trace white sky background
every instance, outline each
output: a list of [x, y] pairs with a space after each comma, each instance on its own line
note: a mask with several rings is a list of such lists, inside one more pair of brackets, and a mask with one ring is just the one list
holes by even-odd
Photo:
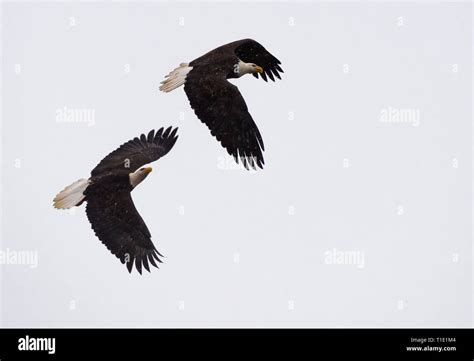
[[[338, 327], [470, 327], [472, 310], [471, 180], [472, 14], [470, 3], [297, 3], [90, 3], [2, 3], [2, 199], [2, 249], [38, 251], [38, 266], [2, 264], [2, 327], [152, 327], [259, 326]], [[122, 143], [148, 130], [170, 125], [179, 126], [179, 140], [170, 154], [153, 164], [154, 171], [133, 193], [134, 202], [151, 231], [156, 248], [167, 257], [161, 268], [143, 276], [128, 271], [93, 234], [82, 206], [73, 213], [52, 209], [52, 197], [70, 183], [85, 176], [107, 154]], [[217, 46], [245, 37], [255, 38], [283, 62], [283, 80], [270, 84], [249, 76], [232, 82], [240, 88], [264, 139], [266, 168], [255, 173], [233, 168], [232, 159], [222, 162], [227, 153], [193, 114], [182, 88], [167, 95], [158, 91], [160, 80], [181, 62], [190, 61]], [[64, 107], [94, 110], [94, 124], [57, 122], [56, 112]], [[364, 257], [364, 264], [328, 264], [327, 251], [355, 251]], [[381, 114], [390, 108], [395, 112], [408, 108], [415, 116], [405, 122], [381, 121]]]

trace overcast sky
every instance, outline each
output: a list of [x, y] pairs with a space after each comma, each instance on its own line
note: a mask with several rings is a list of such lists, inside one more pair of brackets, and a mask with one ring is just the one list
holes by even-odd
[[[378, 327], [467, 327], [472, 325], [471, 181], [471, 83], [472, 11], [469, 3], [439, 4], [313, 3], [94, 3], [2, 3], [3, 102], [2, 125], [2, 253], [25, 251], [37, 256], [37, 264], [2, 264], [2, 327], [192, 327], [221, 326]], [[82, 206], [73, 212], [53, 210], [52, 200], [56, 193], [77, 179], [85, 177], [104, 156], [124, 142], [146, 131], [172, 125], [179, 126], [179, 139], [172, 151], [153, 165], [154, 171], [132, 194], [137, 208], [151, 231], [156, 248], [166, 256], [162, 268], [143, 275], [129, 272], [93, 234]], [[236, 81], [265, 141], [265, 169], [252, 173], [238, 168], [192, 112], [182, 88], [167, 95], [158, 91], [159, 83], [170, 70], [222, 44], [248, 37], [259, 41], [283, 63], [284, 79], [272, 84], [247, 76]]]

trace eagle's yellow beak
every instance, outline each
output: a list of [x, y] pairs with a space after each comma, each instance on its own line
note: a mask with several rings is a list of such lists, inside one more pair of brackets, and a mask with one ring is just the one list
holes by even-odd
[[256, 72], [259, 73], [263, 73], [264, 71], [262, 67], [258, 66], [256, 68]]
[[145, 173], [146, 174], [150, 174], [148, 173], [152, 172], [152, 168], [151, 167], [147, 167], [147, 169], [146, 167], [144, 171]]

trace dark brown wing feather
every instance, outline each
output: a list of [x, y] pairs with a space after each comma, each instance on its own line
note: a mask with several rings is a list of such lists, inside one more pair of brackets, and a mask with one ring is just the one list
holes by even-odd
[[[274, 77], [281, 79], [280, 73], [283, 73], [283, 70], [280, 66], [281, 62], [264, 48], [261, 44], [251, 39], [245, 39], [235, 43], [235, 53], [239, 59], [247, 63], [253, 63], [263, 68], [265, 72], [259, 75], [267, 82], [267, 75], [272, 81], [276, 81]], [[258, 79], [258, 73], [252, 74]]]
[[156, 249], [151, 240], [151, 235], [147, 227], [142, 218], [136, 209], [130, 194], [131, 188], [129, 184], [127, 186], [128, 179], [114, 179], [108, 178], [100, 181], [99, 183], [90, 185], [86, 191], [87, 203], [86, 210], [87, 216], [96, 235], [107, 248], [127, 266], [130, 273], [134, 263], [136, 268], [141, 275], [143, 266], [147, 271], [150, 271], [149, 264], [158, 267], [155, 261], [161, 262], [158, 256], [162, 256]]
[[200, 120], [207, 125], [212, 134], [219, 141], [236, 160], [240, 158], [245, 168], [249, 169], [249, 165], [253, 168], [259, 167], [263, 168], [264, 161], [263, 156], [264, 144], [260, 133], [248, 110], [247, 106], [237, 87], [226, 80], [227, 69], [220, 70], [213, 65], [196, 66], [188, 75], [184, 89], [188, 97], [191, 106]]
[[161, 128], [155, 133], [154, 129], [150, 131], [147, 136], [143, 134], [123, 144], [104, 158], [92, 171], [90, 175], [95, 176], [112, 171], [117, 172], [130, 173], [135, 171], [144, 165], [157, 160], [168, 153], [175, 143], [178, 137], [176, 134], [178, 128], [173, 129], [170, 127], [165, 130]]

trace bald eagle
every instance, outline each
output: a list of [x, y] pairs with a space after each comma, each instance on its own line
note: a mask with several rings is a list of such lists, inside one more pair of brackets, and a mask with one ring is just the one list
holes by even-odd
[[157, 251], [151, 240], [151, 234], [135, 206], [131, 197], [131, 191], [149, 175], [153, 168], [142, 166], [157, 160], [168, 153], [174, 145], [178, 137], [176, 128], [169, 127], [165, 131], [162, 127], [155, 133], [152, 129], [147, 136], [143, 134], [125, 143], [109, 154], [92, 170], [90, 178], [76, 181], [57, 194], [53, 201], [54, 207], [58, 209], [67, 209], [87, 201], [86, 212], [87, 216], [96, 235], [101, 241], [131, 272], [135, 261], [136, 270], [141, 274], [143, 265], [146, 270], [150, 272], [149, 263], [158, 268], [156, 262], [162, 262], [158, 256], [164, 257]]
[[253, 74], [256, 78], [260, 77], [267, 82], [267, 77], [274, 81], [276, 77], [281, 80], [280, 73], [284, 73], [280, 66], [281, 62], [256, 41], [249, 39], [243, 39], [219, 47], [188, 63], [183, 63], [167, 75], [159, 89], [168, 93], [184, 84], [184, 90], [197, 117], [208, 127], [211, 132], [234, 159], [238, 163], [239, 158], [246, 169], [259, 167], [263, 168], [264, 161], [263, 157], [264, 145], [261, 135], [249, 112], [244, 99], [236, 86], [226, 80], [232, 78], [238, 78], [246, 74]]

